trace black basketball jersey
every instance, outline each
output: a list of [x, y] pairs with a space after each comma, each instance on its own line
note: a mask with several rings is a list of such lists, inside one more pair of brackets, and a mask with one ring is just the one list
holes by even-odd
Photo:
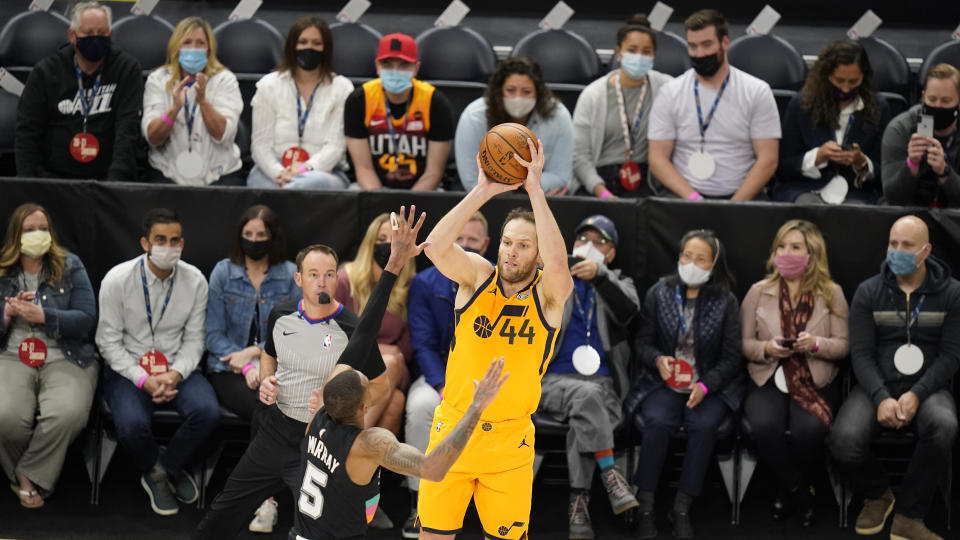
[[346, 460], [356, 438], [362, 430], [356, 427], [344, 425], [333, 421], [322, 407], [317, 413], [301, 446], [301, 468], [303, 475], [295, 521], [298, 538], [310, 540], [327, 540], [363, 537], [378, 505], [380, 496], [379, 490], [380, 470], [378, 469], [369, 483], [363, 486], [357, 485], [350, 479], [346, 470]]

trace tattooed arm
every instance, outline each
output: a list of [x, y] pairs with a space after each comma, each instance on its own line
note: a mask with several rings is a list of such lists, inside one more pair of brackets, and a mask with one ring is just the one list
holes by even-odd
[[431, 481], [440, 481], [463, 451], [480, 418], [481, 414], [492, 401], [509, 374], [500, 377], [503, 366], [503, 358], [493, 361], [482, 381], [476, 383], [476, 389], [473, 402], [463, 417], [452, 430], [428, 455], [424, 455], [416, 448], [398, 441], [392, 432], [381, 428], [370, 428], [361, 433], [358, 437], [355, 444], [377, 464], [400, 474], [415, 476]]

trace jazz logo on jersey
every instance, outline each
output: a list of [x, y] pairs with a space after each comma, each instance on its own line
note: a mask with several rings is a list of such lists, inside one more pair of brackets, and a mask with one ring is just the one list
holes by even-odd
[[[473, 329], [477, 336], [483, 339], [490, 338], [503, 318], [503, 322], [498, 335], [507, 338], [512, 346], [516, 338], [526, 338], [529, 344], [533, 343], [535, 332], [529, 321], [525, 316], [530, 306], [518, 305], [504, 305], [493, 323], [486, 315], [478, 315], [473, 324]], [[511, 323], [511, 318], [524, 318], [519, 330]]]
[[332, 336], [328, 333], [324, 338], [322, 344], [323, 349], [327, 350], [331, 348], [332, 344]]
[[502, 536], [506, 536], [512, 528], [517, 527], [523, 527], [524, 522], [515, 521], [510, 527], [502, 526], [498, 527], [498, 533]]

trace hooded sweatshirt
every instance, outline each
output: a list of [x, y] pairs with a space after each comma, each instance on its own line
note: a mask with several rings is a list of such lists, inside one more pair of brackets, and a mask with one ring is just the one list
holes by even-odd
[[[952, 278], [950, 269], [945, 262], [931, 256], [926, 259], [926, 275], [920, 287], [909, 296], [909, 313], [907, 306], [907, 297], [897, 284], [896, 277], [883, 262], [879, 274], [861, 283], [854, 296], [850, 311], [850, 347], [853, 368], [858, 382], [877, 406], [887, 398], [896, 399], [908, 391], [913, 391], [921, 402], [938, 390], [948, 387], [960, 365], [960, 304], [960, 282]], [[894, 355], [898, 348], [907, 343], [907, 317], [912, 318], [918, 304], [920, 304], [919, 314], [910, 331], [911, 342], [922, 350], [924, 359], [923, 366], [916, 374], [908, 376], [898, 373], [894, 363]]]
[[30, 73], [18, 107], [15, 146], [17, 175], [23, 177], [48, 177], [132, 181], [137, 179], [135, 148], [139, 140], [139, 113], [142, 102], [142, 78], [140, 65], [135, 58], [115, 48], [111, 49], [100, 69], [101, 83], [95, 96], [88, 96], [98, 74], [81, 76], [91, 108], [87, 123], [87, 132], [95, 136], [99, 144], [99, 154], [86, 164], [75, 160], [70, 153], [70, 144], [75, 135], [83, 132], [83, 113], [78, 86], [74, 47], [68, 44], [53, 55], [38, 62]]

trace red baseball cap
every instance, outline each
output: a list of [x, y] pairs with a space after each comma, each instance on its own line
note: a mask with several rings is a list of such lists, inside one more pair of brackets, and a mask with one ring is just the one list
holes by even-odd
[[411, 36], [401, 33], [393, 33], [385, 36], [380, 40], [376, 60], [378, 61], [388, 58], [398, 58], [413, 63], [418, 62], [418, 49], [415, 41]]

